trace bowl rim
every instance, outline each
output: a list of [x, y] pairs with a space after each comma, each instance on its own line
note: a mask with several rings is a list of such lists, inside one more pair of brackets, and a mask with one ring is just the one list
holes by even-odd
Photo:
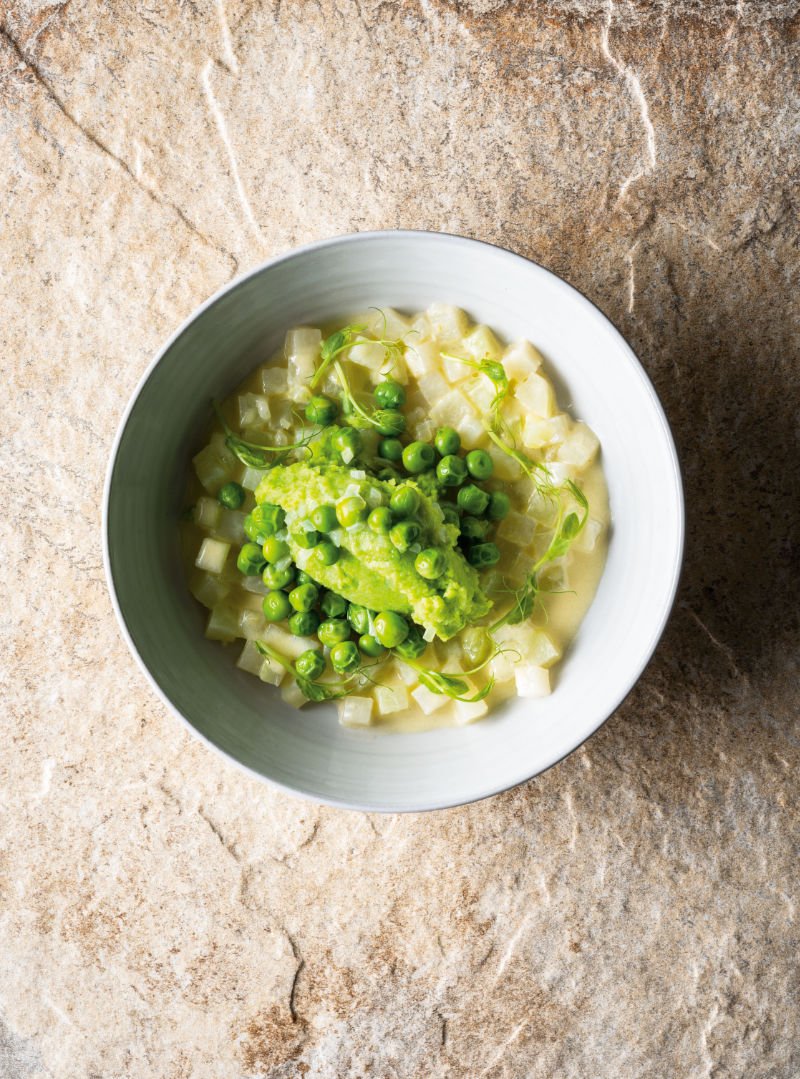
[[[150, 687], [166, 707], [196, 738], [247, 775], [280, 791], [313, 804], [359, 812], [395, 814], [435, 811], [469, 805], [515, 788], [545, 773], [581, 747], [613, 716], [635, 687], [652, 658], [675, 606], [685, 556], [685, 495], [678, 452], [669, 422], [655, 387], [629, 342], [614, 322], [578, 288], [536, 261], [495, 243], [445, 231], [417, 229], [385, 229], [342, 234], [311, 242], [264, 260], [251, 269], [232, 278], [192, 311], [156, 352], [139, 379], [122, 413], [112, 443], [104, 480], [101, 519], [103, 568], [113, 609], [123, 638]], [[319, 795], [284, 784], [255, 770], [231, 755], [198, 730], [167, 696], [142, 658], [129, 631], [117, 594], [111, 563], [108, 528], [110, 495], [120, 444], [131, 414], [145, 386], [161, 360], [192, 323], [227, 294], [265, 271], [312, 252], [334, 246], [402, 238], [420, 239], [425, 237], [440, 238], [501, 252], [505, 257], [535, 267], [571, 291], [593, 316], [610, 325], [619, 339], [625, 360], [642, 383], [660, 421], [660, 430], [669, 455], [675, 482], [677, 543], [668, 592], [642, 659], [631, 673], [612, 708], [579, 742], [535, 771], [519, 775], [506, 782], [477, 792], [468, 798], [440, 798], [416, 805], [392, 807]]]

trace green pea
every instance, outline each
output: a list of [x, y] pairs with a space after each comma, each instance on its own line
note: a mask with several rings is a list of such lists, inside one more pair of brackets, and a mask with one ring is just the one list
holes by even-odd
[[370, 512], [368, 519], [368, 525], [374, 531], [380, 533], [385, 533], [389, 532], [392, 526], [393, 518], [391, 511], [388, 507], [377, 507]]
[[264, 542], [262, 548], [264, 560], [270, 563], [275, 563], [290, 557], [290, 550], [288, 545], [284, 540], [279, 540], [274, 536], [268, 536]]
[[494, 543], [483, 543], [472, 546], [467, 552], [467, 559], [473, 566], [489, 566], [494, 565], [500, 560], [500, 551]]
[[505, 518], [509, 512], [511, 504], [509, 496], [502, 492], [492, 492], [488, 509], [488, 516], [493, 520], [499, 520]]
[[444, 503], [440, 503], [440, 508], [442, 512], [444, 520], [446, 524], [453, 524], [460, 527], [461, 519], [457, 509], [452, 504]]
[[344, 527], [349, 527], [357, 524], [367, 516], [367, 508], [365, 500], [358, 495], [352, 495], [339, 502], [336, 507], [336, 513], [339, 523]]
[[459, 434], [451, 427], [442, 427], [437, 430], [434, 440], [435, 447], [442, 457], [446, 456], [458, 454], [461, 447], [461, 440]]
[[411, 486], [404, 486], [395, 491], [390, 498], [390, 508], [393, 513], [399, 517], [410, 517], [416, 512], [420, 504], [420, 498], [417, 492]]
[[311, 521], [317, 531], [326, 534], [335, 530], [338, 526], [338, 522], [335, 507], [330, 504], [322, 504], [314, 509], [310, 515]]
[[243, 574], [249, 576], [254, 576], [260, 574], [264, 567], [266, 561], [261, 549], [257, 543], [245, 543], [240, 550], [237, 559], [237, 568]]
[[277, 590], [285, 588], [294, 582], [295, 576], [295, 567], [291, 565], [279, 568], [272, 564], [267, 564], [262, 573], [262, 580], [266, 587], [271, 590]]
[[434, 580], [442, 575], [446, 567], [446, 560], [444, 554], [439, 550], [435, 548], [428, 548], [418, 553], [415, 559], [415, 570], [424, 578], [430, 580]]
[[486, 480], [492, 475], [494, 468], [494, 464], [490, 455], [484, 450], [475, 449], [469, 452], [466, 457], [466, 466], [471, 476], [479, 480]]
[[319, 590], [315, 584], [303, 584], [294, 588], [288, 595], [288, 599], [293, 609], [299, 612], [306, 612], [311, 611], [318, 601], [319, 595]]
[[367, 633], [369, 626], [369, 613], [368, 609], [362, 606], [350, 603], [348, 607], [347, 614], [347, 619], [350, 624], [357, 634], [362, 634]]
[[360, 660], [357, 646], [351, 641], [346, 641], [335, 644], [332, 648], [330, 654], [330, 658], [333, 669], [338, 673], [346, 674], [357, 670], [360, 665]]
[[324, 672], [326, 664], [324, 657], [320, 651], [309, 649], [296, 658], [295, 667], [297, 674], [304, 678], [311, 680], [315, 680]]
[[408, 659], [417, 659], [425, 650], [427, 645], [419, 629], [416, 625], [410, 625], [407, 637], [400, 644], [395, 646], [394, 650], [401, 658]]
[[379, 456], [385, 460], [392, 461], [400, 461], [402, 458], [403, 446], [399, 439], [393, 438], [387, 438], [380, 441], [379, 446]]
[[312, 576], [305, 571], [298, 569], [296, 575], [296, 585], [307, 584], [315, 584], [317, 583]]
[[349, 640], [351, 633], [351, 628], [348, 622], [344, 619], [333, 619], [322, 622], [317, 631], [318, 638], [326, 646], [331, 647], [340, 642]]
[[462, 536], [470, 540], [481, 540], [486, 537], [490, 524], [487, 519], [469, 516], [465, 516], [462, 520], [460, 525]]
[[333, 442], [333, 446], [348, 463], [354, 459], [361, 452], [362, 444], [362, 439], [360, 433], [355, 429], [350, 427], [346, 427], [339, 430], [334, 437]]
[[403, 386], [394, 380], [388, 379], [376, 385], [374, 392], [375, 401], [380, 408], [387, 409], [401, 409], [406, 402], [406, 392]]
[[222, 486], [217, 495], [217, 499], [223, 506], [234, 510], [239, 508], [245, 500], [245, 492], [242, 486], [238, 483], [231, 481]]
[[271, 622], [281, 621], [287, 618], [291, 613], [291, 606], [288, 598], [285, 592], [281, 591], [270, 591], [264, 598], [262, 602], [262, 607], [265, 619]]
[[320, 607], [322, 611], [328, 618], [332, 619], [341, 617], [346, 614], [348, 603], [343, 597], [333, 592], [326, 592], [320, 603]]
[[428, 443], [420, 441], [414, 441], [404, 448], [402, 456], [403, 465], [409, 473], [418, 474], [425, 471], [433, 466], [435, 459], [435, 452], [433, 447]]
[[254, 508], [244, 521], [244, 529], [249, 539], [257, 543], [262, 544], [268, 536], [272, 536], [283, 528], [285, 521], [285, 515], [283, 510], [280, 506], [269, 503], [262, 503]]
[[472, 483], [461, 488], [458, 492], [457, 499], [457, 503], [460, 509], [467, 513], [475, 515], [481, 515], [486, 509], [489, 503], [490, 496], [484, 491]]
[[299, 547], [306, 549], [313, 549], [320, 541], [320, 534], [316, 530], [310, 529], [306, 529], [292, 533], [292, 538]]
[[461, 485], [467, 477], [467, 467], [463, 459], [454, 455], [446, 455], [438, 463], [436, 467], [436, 474], [439, 481], [446, 486], [456, 487]]
[[395, 648], [406, 639], [409, 633], [409, 624], [403, 616], [393, 611], [386, 611], [378, 613], [374, 620], [374, 635], [385, 648]]
[[378, 472], [377, 477], [385, 482], [389, 482], [393, 481], [397, 482], [402, 480], [403, 476], [401, 473], [391, 466], [386, 466]]
[[335, 564], [339, 559], [341, 551], [332, 541], [324, 540], [314, 548], [314, 557], [320, 561], [325, 566], [330, 566]]
[[402, 553], [406, 552], [418, 538], [420, 533], [420, 529], [418, 525], [412, 522], [407, 521], [403, 521], [392, 527], [389, 534], [390, 539], [395, 548]]
[[310, 636], [316, 632], [320, 624], [320, 619], [317, 613], [313, 611], [298, 611], [291, 615], [288, 621], [288, 626], [290, 631], [297, 636], [306, 637]]
[[335, 402], [330, 398], [324, 395], [316, 395], [311, 398], [305, 408], [305, 415], [309, 423], [324, 427], [331, 425], [336, 418], [338, 412], [338, 408]]
[[381, 435], [388, 437], [392, 437], [400, 434], [406, 429], [406, 418], [402, 412], [390, 409], [378, 409], [373, 416], [376, 428]]
[[383, 655], [385, 651], [384, 647], [380, 643], [375, 637], [369, 634], [364, 634], [359, 637], [358, 644], [361, 651], [373, 658], [377, 658]]

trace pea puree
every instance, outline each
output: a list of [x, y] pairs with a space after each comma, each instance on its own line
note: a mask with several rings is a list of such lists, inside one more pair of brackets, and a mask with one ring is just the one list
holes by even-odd
[[[256, 502], [277, 504], [284, 510], [292, 559], [318, 582], [352, 602], [377, 611], [396, 610], [445, 641], [488, 612], [492, 604], [481, 589], [478, 574], [456, 547], [458, 528], [445, 522], [439, 503], [419, 485], [407, 480], [402, 485], [414, 486], [420, 498], [412, 520], [421, 528], [420, 544], [401, 554], [388, 534], [371, 529], [365, 520], [331, 533], [341, 552], [338, 561], [327, 566], [316, 550], [302, 547], [294, 539], [317, 507], [359, 495], [369, 507], [386, 506], [401, 483], [353, 474], [354, 469], [334, 463], [300, 462], [271, 468], [255, 491]], [[434, 580], [426, 580], [415, 567], [415, 559], [420, 549], [435, 547], [442, 553], [442, 573]]]

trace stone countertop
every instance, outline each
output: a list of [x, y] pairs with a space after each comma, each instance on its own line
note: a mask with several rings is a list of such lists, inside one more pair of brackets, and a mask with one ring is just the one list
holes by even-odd
[[[0, 1074], [4, 1077], [234, 1077], [606, 1079], [796, 1078], [800, 1073], [798, 941], [798, 703], [800, 471], [798, 464], [798, 3], [779, 0], [557, 0], [509, 4], [499, 0], [152, 0], [131, 4], [8, 0], [0, 9], [3, 410], [0, 458], [4, 483], [2, 661], [5, 740], [0, 791]], [[119, 415], [153, 352], [194, 307], [238, 272], [303, 242], [346, 231], [398, 227], [441, 229], [500, 243], [549, 266], [590, 296], [629, 337], [662, 397], [682, 455], [688, 503], [687, 563], [677, 606], [662, 643], [635, 691], [599, 733], [546, 776], [476, 806], [428, 815], [382, 818], [313, 807], [257, 784], [192, 739], [150, 693], [119, 635], [103, 579], [99, 534], [103, 475]]]

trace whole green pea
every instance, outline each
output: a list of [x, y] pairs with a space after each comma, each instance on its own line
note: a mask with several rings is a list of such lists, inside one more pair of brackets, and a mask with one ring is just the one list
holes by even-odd
[[378, 478], [386, 482], [396, 481], [401, 481], [403, 478], [402, 474], [392, 466], [386, 466], [377, 473]]
[[348, 607], [347, 612], [347, 620], [357, 634], [363, 634], [367, 633], [369, 626], [369, 612], [367, 608], [362, 606], [350, 603]]
[[261, 573], [265, 564], [265, 559], [262, 550], [257, 543], [245, 543], [240, 550], [237, 557], [237, 568], [243, 574], [249, 576], [254, 576]]
[[283, 528], [285, 521], [285, 515], [283, 510], [280, 506], [269, 503], [262, 503], [254, 508], [244, 521], [244, 530], [249, 539], [262, 545], [268, 536], [272, 536]]
[[403, 446], [399, 439], [393, 438], [384, 438], [379, 444], [379, 456], [385, 460], [396, 462], [402, 459]]
[[218, 501], [225, 507], [234, 510], [239, 508], [245, 500], [245, 492], [242, 486], [236, 482], [232, 481], [223, 485], [220, 489], [217, 495]]
[[373, 658], [378, 658], [384, 654], [385, 649], [375, 637], [369, 634], [364, 634], [359, 637], [358, 644], [361, 651]]
[[461, 447], [461, 440], [459, 434], [451, 427], [446, 426], [438, 429], [435, 435], [434, 442], [436, 449], [442, 457], [457, 454]]
[[491, 493], [488, 509], [488, 516], [493, 520], [499, 520], [504, 518], [508, 515], [511, 505], [509, 496], [503, 492], [496, 491]]
[[300, 547], [304, 549], [312, 549], [320, 542], [321, 536], [317, 530], [305, 528], [296, 531], [292, 533], [292, 540]]
[[380, 434], [386, 437], [393, 437], [402, 433], [406, 427], [406, 418], [402, 412], [390, 409], [379, 409], [374, 413], [373, 418], [376, 428]]
[[407, 659], [417, 659], [425, 650], [427, 645], [419, 629], [416, 625], [411, 625], [407, 636], [402, 642], [394, 647], [395, 652], [402, 658]]
[[290, 557], [290, 550], [288, 545], [284, 540], [279, 540], [274, 536], [268, 536], [263, 543], [262, 549], [264, 560], [270, 563], [275, 563], [281, 561], [282, 559]]
[[325, 566], [330, 566], [335, 564], [339, 559], [341, 551], [332, 541], [327, 540], [323, 540], [314, 548], [313, 557], [315, 558]]
[[320, 608], [327, 618], [332, 619], [343, 617], [346, 613], [348, 603], [343, 597], [333, 592], [326, 592], [320, 602]]
[[319, 590], [315, 584], [303, 584], [294, 588], [288, 595], [288, 599], [293, 609], [299, 612], [309, 612], [316, 604], [319, 597]]
[[461, 532], [464, 537], [470, 540], [481, 540], [485, 538], [491, 523], [487, 519], [465, 515], [461, 522]]
[[454, 455], [448, 455], [441, 458], [436, 467], [436, 474], [439, 481], [445, 486], [457, 487], [463, 483], [467, 475], [467, 467], [463, 459]]
[[467, 552], [467, 559], [473, 566], [489, 566], [494, 565], [500, 560], [500, 552], [497, 546], [493, 543], [483, 543], [472, 546]]
[[321, 652], [313, 649], [309, 649], [302, 653], [295, 661], [295, 668], [299, 676], [311, 680], [315, 680], [324, 672], [326, 664], [325, 659]]
[[370, 512], [368, 519], [368, 525], [374, 531], [380, 533], [386, 533], [390, 531], [393, 521], [393, 517], [391, 511], [388, 507], [377, 507]]
[[422, 473], [433, 466], [435, 459], [435, 452], [433, 447], [428, 443], [420, 441], [413, 441], [404, 448], [402, 456], [403, 465], [409, 473], [414, 474]]
[[490, 455], [484, 450], [476, 449], [469, 452], [466, 457], [466, 466], [471, 476], [479, 480], [486, 480], [492, 475], [494, 468], [494, 464]]
[[424, 578], [430, 580], [434, 580], [438, 578], [443, 574], [446, 567], [446, 560], [443, 552], [435, 548], [428, 548], [418, 553], [415, 559], [415, 570]]
[[351, 632], [351, 628], [349, 624], [345, 619], [338, 618], [327, 620], [322, 622], [317, 631], [317, 635], [320, 641], [326, 646], [331, 647], [340, 642], [346, 641], [350, 638]]
[[342, 527], [350, 527], [357, 524], [367, 516], [367, 506], [365, 501], [360, 495], [353, 495], [341, 500], [336, 507], [336, 512], [337, 518]]
[[399, 613], [392, 611], [383, 611], [376, 615], [374, 622], [374, 635], [385, 648], [395, 648], [406, 639], [409, 633], [409, 625], [406, 619]]
[[308, 402], [305, 409], [305, 415], [307, 420], [312, 424], [324, 427], [331, 425], [336, 418], [338, 411], [337, 404], [330, 398], [324, 395], [315, 395]]
[[397, 525], [393, 526], [389, 534], [392, 543], [398, 551], [402, 553], [406, 552], [418, 538], [420, 534], [420, 529], [418, 525], [413, 522], [407, 521], [401, 521]]
[[361, 452], [362, 446], [362, 438], [359, 432], [355, 428], [349, 427], [344, 427], [337, 432], [333, 439], [333, 446], [348, 464], [352, 460]]
[[267, 564], [262, 572], [262, 580], [266, 587], [271, 590], [276, 590], [283, 589], [292, 584], [295, 579], [295, 567], [291, 565], [279, 568], [272, 564]]
[[403, 407], [406, 402], [406, 392], [403, 386], [394, 380], [388, 379], [376, 385], [374, 392], [375, 400], [378, 406], [383, 409], [399, 409]]
[[489, 504], [490, 498], [489, 494], [472, 483], [461, 488], [458, 492], [457, 499], [457, 503], [460, 509], [467, 513], [477, 516], [482, 514], [487, 508]]
[[312, 611], [305, 611], [303, 612], [296, 612], [289, 617], [288, 622], [289, 629], [294, 635], [304, 637], [310, 636], [316, 632], [320, 624], [320, 619], [316, 612]]
[[267, 621], [274, 622], [281, 621], [289, 617], [292, 609], [285, 591], [270, 591], [264, 598], [262, 602], [262, 608], [264, 616]]
[[296, 575], [296, 585], [307, 584], [315, 584], [317, 583], [312, 576], [305, 571], [298, 568]]
[[417, 492], [411, 486], [404, 486], [397, 489], [392, 495], [390, 499], [390, 510], [398, 517], [409, 517], [414, 515], [419, 507], [420, 503], [420, 498]]
[[331, 649], [330, 658], [332, 667], [338, 673], [346, 674], [356, 671], [360, 665], [360, 660], [357, 645], [349, 640], [335, 644]]
[[338, 526], [338, 522], [335, 507], [328, 503], [317, 506], [310, 515], [311, 522], [316, 530], [321, 533], [326, 534], [335, 530]]
[[446, 524], [452, 524], [460, 527], [461, 518], [455, 506], [448, 503], [440, 503], [440, 508], [442, 512], [444, 520]]

